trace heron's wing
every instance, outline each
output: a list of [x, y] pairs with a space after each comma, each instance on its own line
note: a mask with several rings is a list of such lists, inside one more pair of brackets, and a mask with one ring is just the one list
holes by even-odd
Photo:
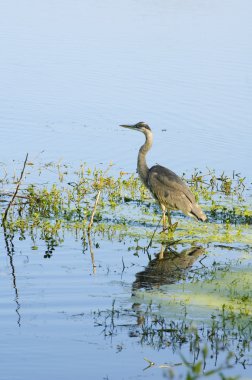
[[175, 209], [181, 209], [184, 213], [188, 213], [192, 206], [195, 202], [195, 198], [187, 186], [175, 173], [168, 169], [162, 166], [156, 165], [151, 168], [149, 172], [148, 179], [148, 184], [151, 191], [155, 198], [157, 198], [159, 202], [163, 204], [168, 208]]

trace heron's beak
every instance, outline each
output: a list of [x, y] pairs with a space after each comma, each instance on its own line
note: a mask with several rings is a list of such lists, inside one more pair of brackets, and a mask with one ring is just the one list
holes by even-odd
[[135, 129], [136, 127], [136, 125], [120, 125], [118, 126], [130, 129]]

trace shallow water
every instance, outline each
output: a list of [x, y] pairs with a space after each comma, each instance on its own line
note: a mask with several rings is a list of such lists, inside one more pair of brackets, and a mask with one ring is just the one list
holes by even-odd
[[[1, 169], [12, 170], [13, 160], [22, 163], [27, 151], [31, 162], [63, 161], [76, 168], [82, 160], [93, 166], [107, 166], [110, 161], [115, 162], [114, 172], [135, 170], [137, 150], [142, 141], [142, 135], [119, 129], [118, 124], [143, 120], [150, 124], [155, 134], [154, 146], [149, 155], [149, 162], [163, 164], [181, 173], [197, 167], [204, 171], [206, 167], [231, 173], [233, 169], [250, 178], [252, 128], [251, 90], [252, 82], [251, 15], [252, 5], [249, 0], [140, 1], [128, 0], [123, 2], [88, 0], [34, 2], [29, 0], [18, 2], [14, 0], [2, 4], [0, 14], [1, 58], [0, 63], [0, 125]], [[136, 282], [149, 271], [150, 265], [147, 255], [136, 249], [137, 243], [146, 247], [148, 240], [137, 242], [132, 239], [110, 241], [107, 237], [94, 236], [93, 244], [95, 267], [87, 247], [82, 245], [81, 237], [65, 231], [63, 241], [55, 250], [51, 258], [44, 258], [47, 243], [37, 237], [38, 250], [33, 250], [34, 243], [27, 235], [25, 240], [16, 235], [7, 248], [2, 230], [0, 236], [1, 253], [0, 258], [0, 334], [1, 380], [44, 379], [112, 379], [161, 378], [168, 377], [168, 370], [156, 367], [164, 363], [181, 363], [180, 351], [190, 356], [189, 343], [182, 347], [167, 344], [161, 347], [140, 339], [143, 310], [149, 302], [153, 303], [153, 313], [171, 320], [182, 317], [183, 310], [161, 302], [160, 298], [176, 291], [169, 283], [156, 284], [147, 289], [143, 286], [136, 292]], [[216, 261], [240, 260], [244, 253], [217, 248], [213, 243], [206, 246], [209, 255], [204, 262], [210, 266]], [[239, 374], [252, 377], [251, 366], [239, 363], [226, 374]], [[191, 319], [202, 318], [206, 324], [214, 310], [210, 308], [202, 308], [200, 317], [192, 312]], [[111, 316], [114, 301], [119, 318], [111, 326]], [[218, 364], [225, 360], [225, 351], [219, 350]], [[175, 367], [175, 374], [185, 374], [184, 366]], [[144, 357], [158, 364], [145, 370], [148, 365]], [[235, 248], [249, 251], [251, 246], [239, 245]], [[152, 260], [160, 247], [151, 249]], [[44, 182], [53, 180], [49, 171]], [[208, 370], [216, 365], [211, 357]], [[195, 262], [193, 268], [200, 268], [199, 258]], [[246, 265], [251, 265], [251, 258], [247, 257]], [[246, 353], [246, 360], [250, 361], [250, 354]]]
[[[80, 238], [75, 240], [72, 234], [65, 232], [65, 240], [53, 253], [51, 258], [44, 258], [46, 244], [41, 239], [36, 241], [39, 250], [32, 251], [33, 242], [28, 238], [22, 241], [17, 235], [10, 245], [9, 255], [2, 249], [1, 260], [1, 380], [39, 378], [68, 379], [73, 376], [77, 379], [89, 378], [98, 379], [162, 378], [168, 374], [167, 369], [157, 368], [157, 365], [181, 363], [180, 352], [189, 356], [189, 343], [180, 345], [179, 340], [171, 341], [169, 345], [161, 338], [161, 347], [156, 335], [152, 341], [151, 337], [141, 338], [141, 324], [145, 318], [156, 320], [150, 315], [158, 315], [172, 321], [183, 319], [184, 307], [178, 304], [174, 306], [171, 297], [175, 289], [167, 285], [178, 281], [183, 274], [174, 269], [181, 257], [176, 262], [168, 256], [167, 269], [165, 281], [153, 277], [154, 282], [149, 282], [150, 289], [144, 291], [143, 283], [138, 285], [144, 270], [146, 277], [151, 265], [146, 254], [135, 255], [136, 250], [131, 248], [137, 245], [133, 240], [119, 242], [115, 240], [111, 241], [97, 237], [93, 241], [93, 261], [88, 250], [83, 250]], [[224, 263], [232, 256], [233, 260], [241, 258], [245, 252], [232, 252], [211, 247], [207, 252], [200, 252], [195, 257], [194, 268], [201, 268], [202, 264], [199, 260], [204, 257], [204, 265], [210, 267], [215, 260]], [[215, 311], [215, 307], [203, 306], [198, 309], [188, 308], [186, 320], [202, 321], [207, 325]], [[244, 369], [240, 363], [225, 373], [251, 375], [250, 365]], [[217, 365], [221, 364], [227, 354], [219, 350]], [[156, 366], [144, 371], [148, 364], [144, 358], [155, 362]], [[215, 368], [215, 360], [209, 358], [206, 369]], [[185, 369], [182, 365], [174, 368], [176, 374], [184, 373]], [[161, 248], [157, 246], [150, 250], [151, 255], [157, 254]], [[153, 312], [145, 309], [151, 300]], [[245, 357], [247, 364], [250, 356], [248, 352]], [[178, 248], [178, 253], [182, 251], [183, 247]], [[1, 246], [5, 243], [1, 238]], [[174, 272], [177, 278], [174, 282]]]

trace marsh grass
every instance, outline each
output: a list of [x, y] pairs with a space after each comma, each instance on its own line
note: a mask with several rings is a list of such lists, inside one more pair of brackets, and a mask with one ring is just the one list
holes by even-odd
[[[50, 163], [36, 168], [31, 162], [27, 164], [42, 177], [44, 171], [54, 171], [54, 182], [46, 185], [29, 182], [29, 173], [16, 195], [15, 202], [10, 208], [6, 228], [13, 232], [18, 231], [23, 234], [27, 231], [31, 232], [39, 228], [45, 235], [58, 233], [61, 229], [86, 230], [90, 224], [92, 218], [92, 231], [123, 236], [146, 236], [150, 237], [159, 220], [160, 210], [158, 206], [136, 176], [121, 171], [117, 177], [109, 175], [111, 165], [105, 170], [95, 169], [91, 170], [83, 163], [79, 169], [72, 172], [66, 165]], [[250, 227], [252, 223], [252, 208], [248, 201], [245, 178], [234, 172], [231, 178], [224, 174], [218, 175], [213, 171], [208, 170], [204, 175], [196, 169], [193, 174], [186, 180], [208, 216], [208, 223], [200, 224], [185, 217], [179, 212], [173, 212], [173, 218], [179, 222], [179, 227], [175, 233], [174, 239], [191, 239], [205, 243], [214, 241], [223, 242], [231, 242], [238, 241], [251, 243]], [[2, 208], [2, 216], [13, 191], [6, 189], [15, 186], [18, 176], [14, 174], [9, 180], [6, 174], [2, 181], [2, 190], [0, 196]], [[161, 239], [169, 239], [169, 236], [162, 235]], [[160, 235], [156, 234], [155, 239], [160, 241]], [[96, 203], [98, 193], [100, 198]]]

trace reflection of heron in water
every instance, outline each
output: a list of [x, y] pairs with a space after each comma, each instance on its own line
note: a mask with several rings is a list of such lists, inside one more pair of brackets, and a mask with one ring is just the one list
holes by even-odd
[[142, 288], [150, 289], [154, 287], [158, 287], [162, 285], [171, 284], [175, 283], [182, 279], [187, 270], [191, 268], [194, 262], [202, 255], [205, 250], [203, 247], [193, 247], [186, 249], [182, 250], [180, 253], [170, 249], [165, 249], [162, 245], [160, 252], [157, 254], [155, 259], [151, 260], [145, 270], [136, 274], [136, 279], [132, 287], [133, 291]]

